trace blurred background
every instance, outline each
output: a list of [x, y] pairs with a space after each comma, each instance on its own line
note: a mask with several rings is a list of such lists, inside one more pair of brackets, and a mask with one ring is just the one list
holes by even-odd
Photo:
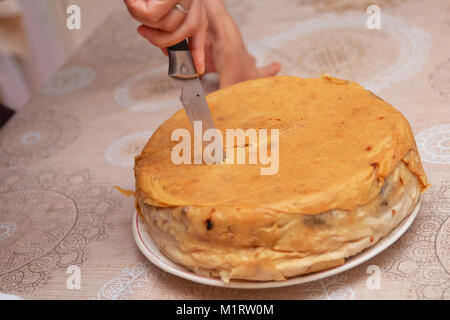
[[[27, 102], [32, 92], [41, 86], [92, 33], [104, 20], [112, 12], [125, 5], [122, 0], [44, 0], [37, 1], [33, 0], [0, 0], [0, 104], [17, 111]], [[66, 9], [69, 4], [76, 4], [89, 10], [83, 10], [82, 20], [83, 28], [79, 30], [68, 30], [65, 25], [67, 17]]]

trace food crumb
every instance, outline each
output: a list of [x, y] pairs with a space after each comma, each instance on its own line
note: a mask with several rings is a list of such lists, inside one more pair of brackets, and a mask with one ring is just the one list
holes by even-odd
[[134, 196], [132, 197], [136, 197], [136, 195], [134, 191], [128, 190], [121, 188], [119, 186], [115, 186], [113, 187], [123, 195], [127, 197]]

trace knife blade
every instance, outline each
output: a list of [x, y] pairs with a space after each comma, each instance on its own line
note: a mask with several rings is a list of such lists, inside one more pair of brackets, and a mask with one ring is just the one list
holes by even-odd
[[181, 89], [180, 98], [185, 111], [193, 128], [194, 128], [194, 121], [201, 121], [202, 125], [202, 138], [205, 131], [209, 129], [216, 129], [199, 77], [199, 75], [196, 71], [187, 41], [183, 40], [182, 42], [168, 48], [169, 58], [169, 75], [175, 88]]
[[202, 121], [202, 128], [203, 132], [209, 129], [214, 129], [216, 128], [201, 85], [199, 78], [187, 79], [181, 79], [172, 77], [172, 82], [175, 88], [181, 88], [180, 99], [191, 123], [192, 127], [194, 127], [194, 121]]

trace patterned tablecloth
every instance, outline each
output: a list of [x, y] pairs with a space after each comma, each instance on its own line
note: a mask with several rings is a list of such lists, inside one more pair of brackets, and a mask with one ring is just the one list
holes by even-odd
[[[135, 31], [136, 25], [124, 10], [114, 13], [82, 47], [0, 132], [0, 291], [27, 299], [238, 299], [380, 299], [450, 299], [450, 41], [450, 2], [446, 0], [374, 1], [381, 6], [381, 30], [369, 30], [366, 25], [368, 1], [324, 1], [302, 0], [252, 1], [233, 0], [225, 2], [242, 30], [250, 49], [262, 63], [276, 58], [284, 64], [281, 73], [313, 78], [324, 72], [359, 82], [399, 109], [411, 123], [432, 188], [426, 194], [418, 217], [405, 235], [387, 250], [362, 265], [336, 276], [311, 283], [283, 288], [262, 290], [242, 290], [204, 286], [167, 274], [148, 262], [138, 249], [132, 237], [131, 218], [135, 211], [133, 199], [123, 197], [112, 186], [134, 189], [133, 159], [156, 128], [180, 107], [167, 76], [167, 60], [160, 52], [138, 37]], [[81, 289], [66, 285], [77, 273], [73, 266], [79, 267]], [[217, 79], [206, 77], [204, 82], [209, 91], [216, 89]]]

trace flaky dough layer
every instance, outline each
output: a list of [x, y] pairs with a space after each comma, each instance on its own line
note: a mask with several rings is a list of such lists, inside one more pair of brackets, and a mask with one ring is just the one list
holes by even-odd
[[344, 263], [344, 259], [353, 255], [372, 245], [385, 236], [412, 212], [419, 198], [420, 192], [420, 184], [416, 176], [408, 169], [404, 163], [400, 162], [386, 181], [381, 191], [374, 200], [352, 211], [332, 210], [315, 215], [285, 213], [267, 209], [218, 207], [195, 210], [191, 207], [160, 208], [145, 204], [141, 199], [138, 203], [151, 236], [162, 251], [175, 261], [198, 273], [221, 278], [226, 282], [232, 279], [261, 280], [283, 280], [289, 277], [327, 269]]

